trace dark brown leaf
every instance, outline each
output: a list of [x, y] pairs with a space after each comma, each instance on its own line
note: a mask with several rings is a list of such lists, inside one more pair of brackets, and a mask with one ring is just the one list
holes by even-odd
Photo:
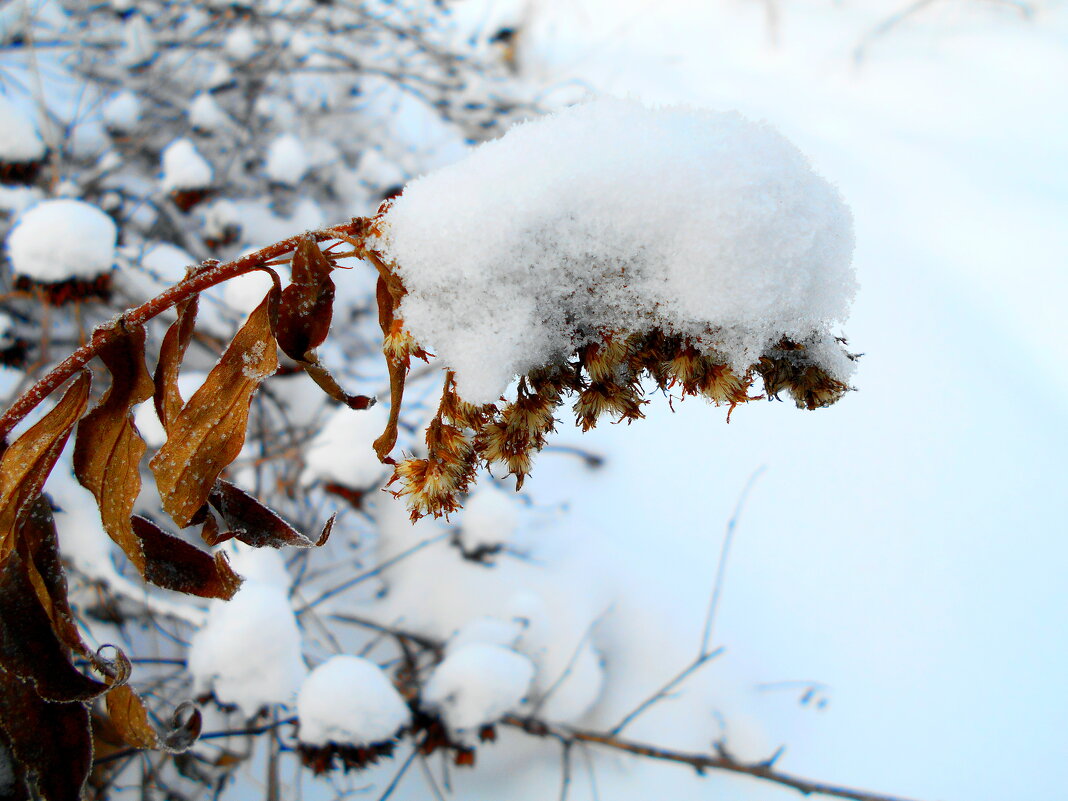
[[164, 508], [179, 527], [187, 527], [206, 502], [211, 489], [222, 472], [239, 454], [244, 443], [251, 400], [259, 385], [277, 369], [277, 349], [270, 327], [270, 305], [277, 298], [273, 289], [247, 320], [202, 385], [174, 418], [166, 442], [149, 464], [155, 474]]
[[179, 306], [177, 312], [177, 320], [169, 328], [161, 345], [159, 357], [154, 375], [154, 403], [158, 417], [165, 431], [169, 431], [172, 424], [183, 406], [183, 402], [177, 384], [178, 375], [183, 358], [193, 333], [198, 309], [199, 295], [194, 295]]
[[228, 599], [232, 597], [239, 587], [242, 580], [232, 569], [223, 553], [218, 553], [214, 557], [191, 544], [168, 533], [146, 518], [135, 516], [131, 519], [132, 529], [139, 540], [146, 560], [145, 579], [163, 588], [201, 597]]
[[18, 550], [27, 570], [27, 576], [35, 589], [39, 602], [50, 619], [54, 633], [69, 649], [89, 657], [90, 653], [83, 643], [67, 598], [67, 586], [66, 577], [60, 558], [56, 528], [51, 506], [44, 496], [40, 496], [23, 522], [18, 535]]
[[0, 562], [14, 549], [18, 525], [32, 509], [75, 424], [85, 410], [90, 387], [90, 374], [85, 370], [75, 380], [56, 406], [52, 410], [8, 447], [0, 459]]
[[293, 255], [291, 284], [282, 292], [279, 305], [276, 330], [279, 347], [291, 358], [300, 362], [309, 361], [308, 354], [324, 341], [330, 329], [335, 288], [330, 275], [334, 266], [321, 251], [314, 237], [309, 234], [302, 238]]
[[230, 482], [220, 479], [216, 484], [209, 497], [209, 503], [219, 514], [228, 528], [229, 535], [251, 546], [280, 548], [285, 546], [314, 547], [324, 544], [332, 526], [332, 519], [317, 542], [302, 534], [275, 512], [263, 504], [256, 498]]
[[92, 745], [89, 710], [81, 702], [55, 703], [40, 699], [30, 682], [0, 670], [0, 724], [16, 762], [32, 792], [25, 787], [14, 789], [13, 798], [41, 798], [45, 801], [78, 801], [92, 765]]
[[142, 575], [146, 572], [145, 556], [130, 523], [130, 516], [141, 487], [140, 462], [147, 448], [133, 425], [131, 407], [153, 396], [153, 382], [144, 363], [145, 329], [139, 326], [131, 330], [121, 332], [100, 348], [99, 356], [111, 374], [112, 383], [98, 405], [83, 418], [78, 427], [73, 457], [74, 471], [79, 481], [96, 497], [105, 531], [120, 547]]
[[16, 549], [0, 566], [0, 669], [8, 675], [30, 682], [35, 694], [44, 700], [62, 702], [88, 700], [96, 697], [108, 690], [108, 685], [84, 675], [71, 665], [68, 646], [58, 638], [53, 629], [52, 621], [42, 605], [35, 587], [29, 576], [29, 566]]

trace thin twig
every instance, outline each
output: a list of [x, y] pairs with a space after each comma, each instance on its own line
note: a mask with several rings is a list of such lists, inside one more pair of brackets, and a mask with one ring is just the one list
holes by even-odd
[[296, 611], [298, 617], [322, 603], [362, 582], [378, 575], [395, 564], [413, 555], [419, 551], [451, 536], [451, 532], [446, 532], [422, 541], [391, 558], [343, 583], [325, 591]]
[[750, 476], [737, 501], [732, 515], [727, 524], [724, 539], [722, 544], [708, 610], [705, 621], [699, 652], [699, 656], [707, 653], [712, 641], [713, 630], [719, 601], [722, 591], [726, 568], [737, 525], [749, 494], [755, 483], [767, 468], [762, 465]]
[[809, 779], [778, 771], [767, 761], [753, 763], [738, 761], [725, 752], [713, 753], [694, 753], [674, 750], [623, 739], [612, 735], [548, 724], [542, 721], [507, 716], [502, 721], [502, 725], [513, 727], [533, 736], [555, 738], [562, 742], [585, 743], [649, 759], [685, 765], [694, 769], [700, 774], [713, 770], [747, 776], [796, 790], [805, 796], [815, 794], [854, 801], [910, 801], [903, 797], [871, 792]]

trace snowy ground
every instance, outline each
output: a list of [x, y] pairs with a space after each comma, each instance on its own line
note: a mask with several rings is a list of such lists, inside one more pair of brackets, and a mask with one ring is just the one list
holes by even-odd
[[[846, 333], [864, 356], [851, 395], [833, 409], [803, 415], [786, 406], [742, 407], [725, 426], [721, 414], [690, 400], [669, 414], [665, 403], [627, 432], [607, 426], [580, 439], [583, 445], [611, 453], [610, 466], [578, 496], [567, 467], [535, 474], [534, 495], [568, 501], [578, 516], [602, 531], [634, 572], [626, 600], [678, 635], [648, 644], [666, 664], [673, 649], [682, 665], [695, 648], [725, 522], [750, 473], [766, 466], [748, 501], [732, 556], [716, 636], [731, 652], [718, 672], [737, 685], [798, 679], [825, 681], [829, 703], [821, 713], [797, 706], [798, 689], [747, 693], [724, 702], [724, 711], [752, 715], [772, 741], [789, 744], [780, 766], [833, 780], [929, 799], [1058, 799], [1068, 778], [1061, 727], [1068, 711], [1064, 526], [1067, 364], [1062, 355], [1068, 198], [1067, 7], [1037, 3], [1030, 19], [1008, 4], [936, 2], [877, 38], [864, 37], [906, 4], [779, 2], [773, 27], [758, 2], [615, 2], [544, 0], [531, 6], [531, 32], [520, 57], [556, 79], [573, 77], [605, 92], [734, 109], [771, 122], [797, 142], [853, 205], [859, 239], [855, 260], [862, 286]], [[656, 796], [704, 797], [717, 791], [691, 783]], [[744, 797], [779, 798], [779, 791], [755, 790]]]

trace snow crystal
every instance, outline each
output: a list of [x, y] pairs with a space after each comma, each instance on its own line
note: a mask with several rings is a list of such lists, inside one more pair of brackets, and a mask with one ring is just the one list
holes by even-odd
[[0, 93], [0, 161], [15, 163], [33, 162], [42, 159], [45, 154], [45, 145], [39, 134], [36, 126], [32, 120], [4, 96]]
[[59, 199], [41, 202], [23, 213], [7, 238], [7, 248], [14, 272], [44, 283], [64, 281], [73, 278], [88, 278], [107, 272], [114, 265], [117, 235], [116, 225], [111, 218], [98, 208], [82, 201], [70, 199]]
[[767, 125], [751, 122], [737, 114], [678, 108], [649, 109], [636, 102], [603, 98], [512, 129], [504, 138], [481, 146], [464, 161], [412, 182], [386, 215], [381, 247], [394, 262], [408, 290], [400, 312], [413, 335], [457, 372], [458, 390], [469, 402], [494, 402], [513, 377], [566, 354], [603, 332], [644, 330], [654, 326], [699, 339], [723, 353], [734, 367], [743, 368], [785, 335], [801, 340], [825, 334], [829, 325], [845, 318], [856, 286], [850, 264], [854, 241], [851, 214], [834, 187], [817, 175], [797, 148]]
[[449, 654], [434, 670], [424, 687], [423, 700], [439, 710], [450, 729], [460, 732], [493, 722], [519, 706], [527, 695], [534, 677], [535, 668], [530, 659], [510, 649], [498, 645], [475, 643], [457, 649]]
[[141, 115], [141, 105], [137, 95], [129, 91], [123, 91], [111, 98], [103, 107], [102, 114], [105, 125], [110, 129], [117, 132], [126, 133], [131, 131], [136, 127]]
[[222, 109], [215, 100], [213, 95], [208, 92], [201, 92], [196, 95], [191, 102], [188, 111], [189, 122], [196, 129], [210, 133], [225, 130], [233, 124], [232, 120]]
[[321, 746], [330, 743], [364, 745], [389, 741], [409, 722], [410, 712], [403, 699], [380, 668], [374, 663], [364, 658], [350, 655], [338, 655], [332, 657], [311, 672], [302, 685], [297, 702], [297, 709], [300, 722], [299, 738], [302, 743]]
[[164, 191], [172, 191], [202, 189], [211, 185], [213, 178], [213, 171], [211, 166], [197, 150], [190, 140], [184, 138], [173, 141], [163, 152], [162, 157], [163, 176], [162, 180]]
[[508, 542], [518, 526], [519, 518], [519, 510], [513, 495], [503, 492], [490, 484], [479, 484], [476, 489], [464, 502], [463, 515], [460, 522], [460, 535], [465, 548], [472, 550], [482, 546], [492, 546]]
[[385, 478], [388, 468], [380, 463], [373, 448], [373, 442], [384, 430], [389, 412], [380, 404], [363, 411], [356, 411], [344, 406], [338, 407], [328, 418], [307, 449], [302, 483], [306, 485], [315, 481], [334, 482], [353, 489], [371, 489], [377, 487]]
[[301, 632], [287, 596], [287, 588], [248, 578], [230, 601], [213, 601], [205, 625], [192, 637], [188, 665], [198, 691], [212, 690], [220, 702], [237, 704], [248, 717], [254, 714], [264, 705], [274, 703], [291, 703], [307, 672], [302, 656]]
[[309, 168], [309, 157], [300, 140], [292, 134], [285, 134], [273, 140], [268, 148], [266, 166], [266, 171], [271, 180], [277, 183], [292, 186], [297, 185]]

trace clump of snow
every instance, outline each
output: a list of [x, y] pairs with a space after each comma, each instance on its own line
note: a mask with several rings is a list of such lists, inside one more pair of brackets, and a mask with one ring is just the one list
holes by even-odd
[[82, 201], [70, 199], [58, 199], [41, 202], [23, 213], [7, 238], [7, 248], [14, 272], [42, 283], [60, 282], [73, 278], [90, 278], [109, 271], [114, 264], [117, 238], [117, 229], [114, 221], [98, 208]]
[[[157, 415], [153, 401], [149, 399], [135, 407], [133, 421], [142, 439], [149, 447], [158, 448], [164, 444], [167, 438], [167, 433]], [[179, 392], [183, 399], [189, 399], [206, 379], [207, 373], [200, 371], [182, 371], [177, 380]]]
[[390, 741], [410, 721], [410, 712], [403, 699], [380, 668], [374, 663], [364, 658], [350, 655], [338, 655], [332, 657], [312, 671], [301, 686], [297, 703], [300, 742], [322, 747], [329, 743], [366, 745]]
[[135, 128], [140, 119], [141, 113], [141, 103], [137, 95], [127, 90], [119, 93], [106, 102], [102, 110], [102, 116], [105, 124], [110, 130], [120, 133], [128, 133]]
[[328, 418], [307, 449], [305, 455], [305, 468], [301, 482], [307, 485], [315, 481], [334, 482], [353, 489], [371, 489], [379, 485], [386, 477], [388, 469], [377, 459], [372, 443], [384, 430], [389, 413], [381, 403], [363, 411], [356, 411], [344, 406], [338, 407]]
[[496, 617], [482, 616], [470, 620], [461, 627], [448, 641], [446, 645], [446, 655], [473, 644], [488, 644], [513, 649], [522, 634], [525, 625], [520, 619], [504, 620]]
[[174, 141], [164, 150], [161, 158], [163, 171], [162, 183], [165, 191], [176, 191], [202, 189], [211, 185], [213, 178], [213, 171], [211, 166], [197, 150], [191, 140], [183, 138]]
[[223, 300], [231, 308], [243, 314], [249, 314], [261, 303], [273, 286], [273, 280], [269, 274], [264, 271], [256, 270], [236, 277], [226, 282], [223, 286]]
[[257, 42], [251, 30], [247, 27], [236, 28], [226, 36], [223, 45], [224, 49], [229, 56], [236, 61], [246, 61], [254, 57], [257, 47]]
[[10, 186], [0, 185], [0, 213], [5, 213], [12, 217], [16, 217], [32, 206], [41, 201], [44, 196], [40, 189], [36, 187], [16, 186]]
[[518, 708], [529, 692], [535, 671], [534, 664], [529, 658], [502, 646], [483, 643], [473, 643], [454, 650], [437, 666], [426, 683], [422, 697], [425, 702], [439, 711], [448, 727], [456, 732], [463, 732], [498, 720], [501, 716]]
[[309, 168], [309, 157], [301, 141], [295, 136], [291, 134], [285, 134], [273, 140], [268, 147], [266, 166], [267, 175], [274, 182], [290, 186], [297, 185]]
[[408, 290], [400, 312], [415, 338], [456, 371], [459, 394], [473, 403], [494, 402], [514, 376], [563, 356], [607, 331], [640, 331], [655, 327], [695, 338], [721, 352], [735, 368], [744, 368], [785, 335], [800, 340], [825, 337], [830, 324], [845, 319], [856, 285], [850, 263], [854, 244], [851, 213], [835, 188], [816, 173], [798, 149], [770, 127], [735, 114], [680, 108], [650, 109], [636, 102], [603, 98], [512, 129], [504, 138], [482, 145], [464, 161], [412, 182], [386, 215], [379, 247], [394, 262]]
[[202, 131], [211, 133], [224, 130], [232, 125], [233, 121], [218, 104], [210, 92], [201, 92], [196, 95], [191, 102], [188, 111], [189, 122], [195, 128]]
[[46, 148], [34, 122], [19, 108], [8, 100], [4, 95], [0, 94], [0, 161], [12, 163], [34, 162], [43, 158]]
[[469, 550], [475, 549], [481, 546], [492, 546], [508, 542], [517, 529], [519, 521], [519, 510], [513, 496], [491, 485], [481, 484], [464, 502], [463, 515], [460, 521], [460, 535], [463, 545]]
[[274, 703], [291, 703], [307, 672], [303, 659], [301, 633], [285, 588], [271, 582], [247, 579], [229, 602], [213, 601], [205, 625], [193, 636], [188, 657], [188, 667], [198, 691], [212, 690], [220, 702], [237, 704], [248, 717], [254, 714], [263, 706]]
[[155, 58], [158, 48], [155, 36], [150, 25], [146, 19], [139, 15], [133, 15], [127, 19], [123, 34], [124, 46], [119, 58], [122, 63], [129, 67], [135, 67], [147, 64]]

